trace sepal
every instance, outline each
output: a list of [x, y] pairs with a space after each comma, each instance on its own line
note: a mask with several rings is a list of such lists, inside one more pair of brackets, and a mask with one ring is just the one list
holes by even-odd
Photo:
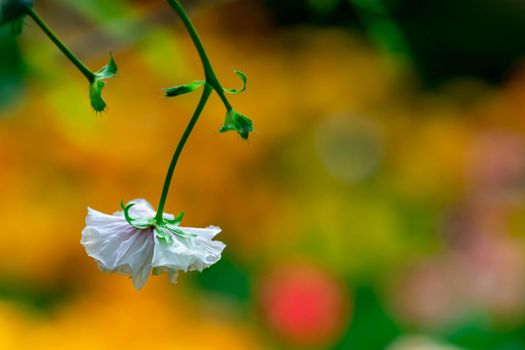
[[159, 220], [154, 217], [150, 218], [132, 218], [129, 211], [136, 203], [130, 203], [126, 205], [121, 201], [120, 205], [122, 209], [124, 217], [128, 224], [135, 228], [143, 230], [153, 228], [157, 238], [166, 243], [171, 243], [172, 239], [172, 235], [177, 235], [184, 238], [192, 238], [197, 237], [197, 235], [185, 232], [179, 226], [185, 213], [181, 212], [173, 219], [163, 218]]
[[157, 238], [167, 244], [171, 243], [172, 239], [171, 235], [168, 229], [164, 227], [160, 226], [156, 226], [154, 229], [155, 234]]
[[144, 218], [136, 219], [131, 217], [129, 213], [129, 211], [135, 204], [136, 203], [131, 203], [125, 206], [122, 200], [121, 202], [121, 206], [125, 218], [128, 223], [129, 224], [135, 228], [140, 229], [146, 229], [152, 227], [154, 222], [153, 218]]
[[188, 84], [176, 86], [164, 89], [166, 98], [167, 97], [173, 97], [189, 93], [197, 89], [206, 84], [206, 81], [197, 80]]
[[226, 92], [232, 94], [239, 94], [245, 91], [247, 87], [247, 76], [242, 72], [238, 70], [234, 69], [234, 73], [240, 78], [243, 84], [243, 86], [239, 89], [222, 89]]
[[172, 225], [179, 225], [181, 222], [184, 216], [184, 212], [180, 212], [174, 219], [170, 219], [164, 218], [164, 221]]
[[114, 59], [112, 55], [110, 53], [110, 59], [108, 63], [98, 71], [94, 74], [97, 79], [108, 79], [114, 77], [117, 72], [118, 68]]
[[186, 232], [179, 227], [177, 226], [179, 225], [166, 224], [165, 227], [167, 229], [174, 234], [184, 238], [193, 238], [198, 236], [195, 234], [186, 233]]

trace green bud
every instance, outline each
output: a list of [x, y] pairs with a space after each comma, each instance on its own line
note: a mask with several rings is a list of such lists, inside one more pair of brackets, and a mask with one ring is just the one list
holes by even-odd
[[108, 79], [114, 77], [117, 71], [117, 66], [112, 56], [111, 55], [109, 63], [95, 73], [94, 80], [90, 84], [90, 97], [91, 105], [96, 112], [102, 112], [106, 109], [106, 104], [102, 97], [102, 91], [105, 85], [104, 79]]
[[188, 84], [187, 84], [164, 89], [165, 91], [165, 95], [168, 97], [173, 97], [189, 93], [193, 91], [206, 84], [206, 82], [204, 81], [194, 81]]
[[90, 97], [91, 105], [96, 112], [102, 112], [106, 109], [106, 104], [102, 97], [102, 89], [104, 88], [105, 84], [106, 83], [101, 80], [95, 79], [90, 85]]
[[218, 131], [222, 133], [229, 131], [235, 131], [240, 135], [242, 139], [248, 139], [250, 132], [254, 131], [253, 123], [250, 119], [233, 109], [232, 109], [227, 112], [224, 124]]

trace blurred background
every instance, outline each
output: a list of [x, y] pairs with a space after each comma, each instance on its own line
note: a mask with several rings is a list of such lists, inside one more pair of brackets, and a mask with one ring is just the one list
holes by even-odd
[[247, 93], [231, 99], [236, 109], [253, 119], [257, 130], [246, 144], [235, 133], [218, 134], [225, 112], [216, 97], [209, 103], [180, 160], [167, 206], [168, 212], [185, 211], [184, 226], [220, 225], [223, 231], [218, 238], [228, 244], [222, 261], [201, 273], [182, 274], [177, 285], [170, 285], [166, 276], [151, 277], [143, 290], [136, 293], [127, 277], [101, 273], [79, 243], [87, 206], [110, 213], [119, 209], [120, 199], [144, 198], [157, 203], [170, 157], [198, 99], [198, 93], [165, 100], [160, 89], [202, 78], [199, 60], [180, 22], [163, 0], [50, 0], [34, 2], [39, 12], [78, 56], [95, 70], [106, 63], [111, 50], [119, 66], [118, 77], [109, 81], [103, 93], [109, 108], [99, 116], [90, 109], [87, 82], [28, 18], [22, 36], [13, 38], [5, 25], [0, 31], [0, 349], [198, 349], [525, 350], [525, 2], [516, 0], [194, 0], [185, 2], [222, 81], [227, 87], [241, 85], [230, 68], [244, 70], [250, 79]]

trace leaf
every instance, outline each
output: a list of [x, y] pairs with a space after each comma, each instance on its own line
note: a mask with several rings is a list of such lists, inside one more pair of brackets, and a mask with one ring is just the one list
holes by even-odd
[[168, 97], [173, 97], [189, 93], [193, 91], [206, 84], [206, 82], [204, 81], [197, 80], [185, 85], [176, 86], [169, 88], [164, 89], [165, 91], [165, 95]]
[[233, 109], [232, 109], [227, 112], [224, 124], [218, 131], [222, 133], [230, 131], [235, 131], [240, 135], [242, 139], [247, 140], [250, 133], [254, 130], [253, 123], [250, 119]]
[[224, 89], [225, 92], [232, 94], [239, 94], [245, 91], [247, 87], [247, 76], [242, 72], [238, 70], [234, 69], [234, 73], [242, 80], [243, 84], [242, 88], [238, 89]]

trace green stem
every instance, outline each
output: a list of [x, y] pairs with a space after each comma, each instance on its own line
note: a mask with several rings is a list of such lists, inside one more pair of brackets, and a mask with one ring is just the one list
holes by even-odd
[[190, 135], [202, 112], [213, 89], [210, 85], [206, 84], [199, 102], [194, 113], [187, 126], [181, 138], [172, 158], [165, 180], [155, 220], [160, 223], [162, 221], [165, 204], [171, 183], [171, 182], [175, 168], [181, 153], [184, 147], [186, 142]]
[[223, 88], [215, 74], [205, 49], [199, 36], [191, 20], [181, 4], [178, 0], [167, 0], [168, 3], [180, 17], [198, 53], [204, 70], [206, 82], [203, 93], [194, 113], [187, 126], [181, 138], [172, 158], [164, 183], [155, 219], [158, 223], [162, 223], [164, 209], [175, 168], [183, 149], [209, 98], [211, 93], [215, 90], [223, 102], [228, 111], [233, 109], [226, 97]]
[[220, 90], [215, 89], [216, 92], [222, 101], [228, 112], [229, 111], [233, 109], [233, 108], [227, 99], [223, 89], [222, 86]]
[[88, 80], [91, 84], [95, 79], [95, 74], [74, 55], [72, 51], [67, 48], [66, 46], [51, 29], [38, 14], [33, 8], [29, 7], [25, 9], [27, 13], [37, 24], [49, 38], [61, 51], [79, 70]]
[[196, 48], [202, 63], [205, 75], [206, 81], [217, 93], [228, 111], [232, 109], [232, 107], [225, 95], [224, 90], [217, 77], [213, 69], [205, 49], [199, 36], [191, 20], [184, 9], [184, 8], [178, 0], [166, 0], [169, 4], [180, 17]]

